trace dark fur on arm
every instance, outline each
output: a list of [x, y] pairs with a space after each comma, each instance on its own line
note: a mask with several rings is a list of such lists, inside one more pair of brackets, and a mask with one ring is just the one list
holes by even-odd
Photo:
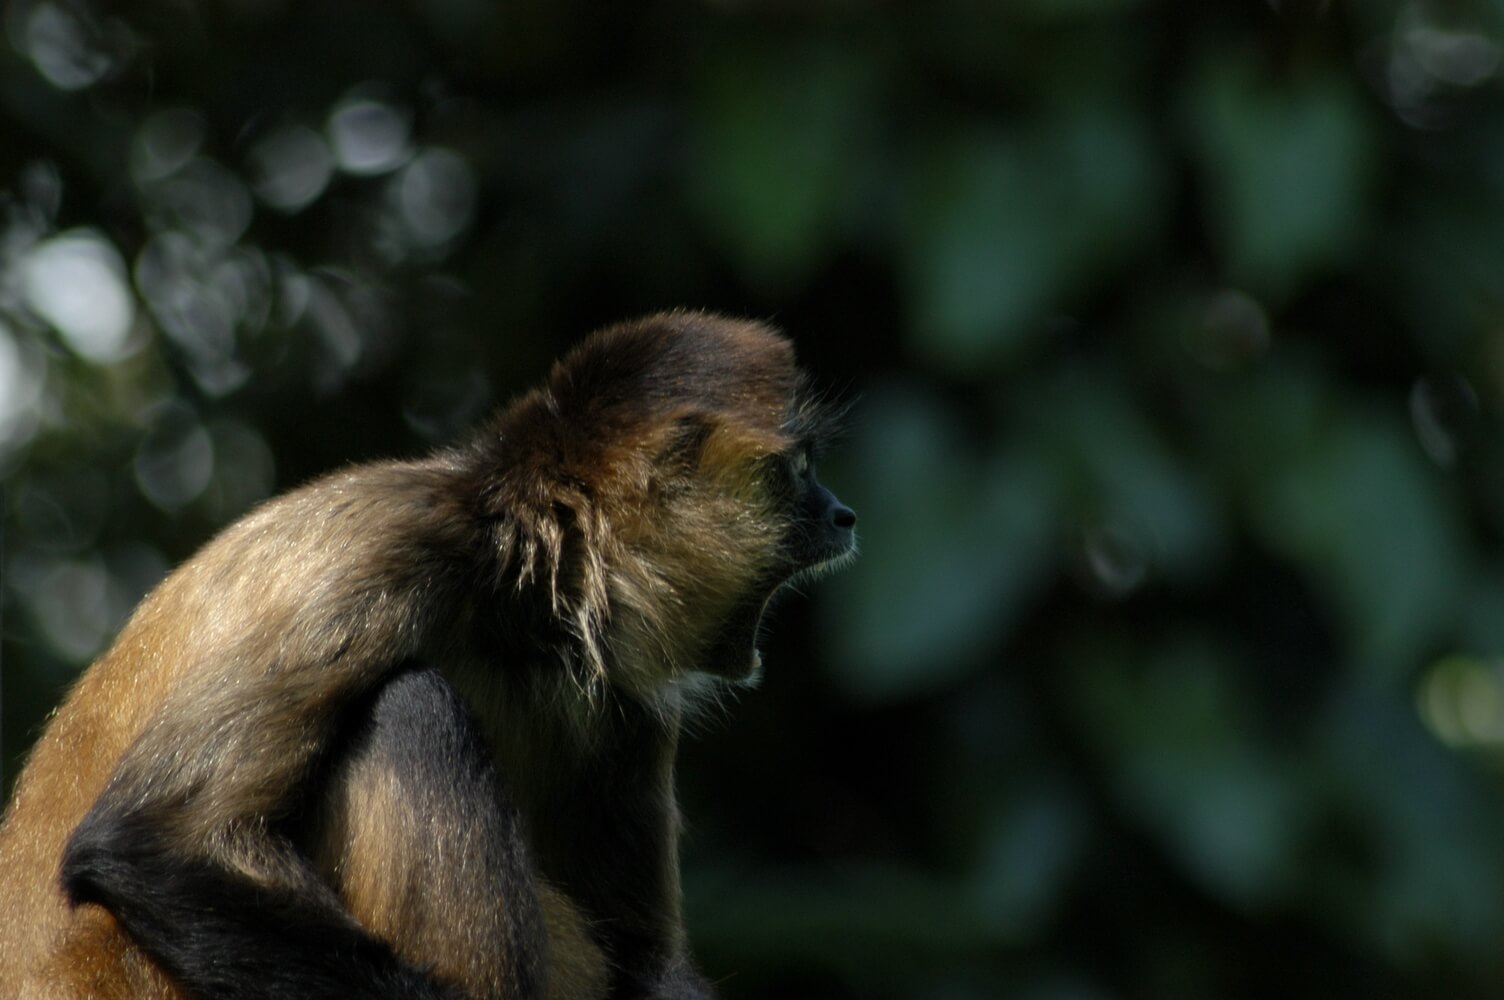
[[213, 862], [181, 858], [159, 840], [156, 824], [134, 817], [94, 812], [72, 837], [62, 867], [63, 884], [73, 904], [96, 903], [108, 908], [137, 944], [191, 995], [238, 1000], [282, 1000], [360, 997], [437, 999], [459, 997], [422, 972], [400, 961], [392, 949], [355, 924], [329, 892], [290, 892], [266, 888]]
[[435, 669], [414, 668], [399, 673], [379, 690], [369, 711], [329, 771], [321, 812], [314, 817], [320, 840], [308, 846], [359, 918], [388, 935], [404, 957], [429, 965], [464, 985], [467, 995], [532, 1000], [545, 994], [548, 948], [531, 854], [522, 833], [520, 818], [469, 708], [454, 687]]

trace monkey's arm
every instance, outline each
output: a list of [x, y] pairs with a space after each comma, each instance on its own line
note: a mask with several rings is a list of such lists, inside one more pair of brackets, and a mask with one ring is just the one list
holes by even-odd
[[[542, 784], [521, 780], [518, 791], [532, 802], [524, 808], [531, 821], [538, 864], [545, 876], [581, 908], [591, 922], [592, 933], [612, 963], [612, 997], [664, 1000], [703, 1000], [714, 994], [689, 957], [681, 912], [678, 848], [680, 819], [674, 793], [673, 771], [679, 721], [628, 698], [610, 697], [594, 718], [599, 725], [591, 745], [573, 760], [551, 759]], [[518, 731], [527, 747], [558, 747], [568, 740], [536, 729]], [[518, 769], [523, 780], [541, 769], [523, 766]], [[532, 721], [558, 721], [534, 715]]]
[[360, 922], [391, 943], [405, 959], [434, 970], [473, 997], [541, 998], [547, 972], [548, 946], [540, 894], [516, 810], [469, 711], [456, 691], [435, 669], [414, 669], [399, 674], [381, 687], [328, 772], [320, 808], [309, 816], [308, 851]]
[[75, 903], [96, 902], [110, 911], [139, 947], [191, 995], [232, 1000], [260, 998], [456, 998], [460, 995], [396, 956], [392, 949], [359, 926], [326, 889], [307, 879], [301, 891], [263, 885], [213, 861], [185, 859], [159, 842], [153, 829], [128, 822], [93, 821], [74, 837], [64, 871], [65, 883]]
[[[192, 995], [229, 998], [366, 996], [436, 998], [458, 996], [361, 926], [280, 828], [307, 787], [317, 752], [333, 720], [289, 698], [286, 677], [277, 686], [283, 698], [245, 682], [216, 697], [170, 699], [157, 721], [125, 756], [106, 790], [70, 838], [61, 867], [63, 886], [75, 904], [96, 903], [108, 909], [140, 948]], [[193, 726], [183, 717], [190, 705], [197, 710]], [[235, 710], [233, 727], [220, 713]]]
[[[534, 788], [548, 799], [534, 815], [534, 826], [545, 832], [542, 851], [558, 862], [559, 887], [542, 882], [505, 774], [500, 776], [474, 719], [456, 691], [436, 670], [412, 670], [386, 682], [329, 776], [310, 852], [360, 922], [394, 944], [400, 956], [435, 970], [473, 996], [531, 997], [547, 975], [548, 997], [589, 1000], [608, 997], [701, 1000], [711, 993], [684, 953], [678, 915], [674, 812], [665, 757], [672, 754], [671, 733], [623, 706], [572, 774], [561, 753], [544, 755], [549, 766]], [[531, 747], [556, 745], [537, 729], [541, 713], [535, 707], [511, 729], [528, 733]]]

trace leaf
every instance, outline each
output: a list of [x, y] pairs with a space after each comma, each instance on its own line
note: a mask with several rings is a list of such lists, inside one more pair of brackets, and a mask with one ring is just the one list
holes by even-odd
[[1321, 76], [1291, 87], [1278, 88], [1259, 81], [1246, 60], [1216, 58], [1195, 79], [1189, 103], [1189, 135], [1205, 189], [1205, 210], [1224, 255], [1225, 281], [1272, 299], [1283, 300], [1323, 269], [1337, 265], [1351, 248], [1360, 245], [1372, 211], [1370, 187], [1376, 164], [1371, 127], [1362, 99], [1345, 78]]
[[1141, 669], [1131, 669], [1122, 656], [1095, 647], [1075, 671], [1077, 700], [1088, 735], [1128, 814], [1155, 836], [1193, 879], [1233, 905], [1255, 909], [1266, 906], [1291, 886], [1297, 849], [1307, 822], [1305, 798], [1292, 779], [1295, 773], [1257, 741], [1228, 667], [1215, 648], [1198, 639], [1179, 638], [1155, 653]]
[[967, 880], [970, 898], [985, 922], [1013, 941], [1026, 940], [1038, 934], [1066, 895], [1069, 880], [1077, 873], [1086, 848], [1087, 812], [1072, 790], [1059, 781], [1040, 781], [993, 807], [980, 866]]
[[1414, 668], [1429, 646], [1457, 623], [1461, 581], [1466, 578], [1466, 556], [1455, 504], [1441, 487], [1440, 474], [1426, 463], [1406, 426], [1359, 408], [1328, 416], [1334, 423], [1304, 451], [1258, 488], [1253, 514], [1257, 525], [1275, 547], [1305, 567], [1338, 611], [1353, 661], [1377, 679], [1392, 680]]
[[1371, 950], [1405, 962], [1427, 961], [1444, 948], [1465, 964], [1491, 961], [1504, 925], [1504, 870], [1497, 847], [1504, 830], [1495, 784], [1472, 769], [1458, 766], [1458, 759], [1431, 740], [1408, 705], [1388, 698], [1355, 677], [1332, 698], [1331, 710], [1315, 730], [1318, 742], [1309, 758], [1330, 790], [1330, 806], [1348, 814], [1359, 838], [1354, 857], [1326, 858], [1311, 887], [1333, 919], [1369, 942]]
[[1124, 109], [1084, 106], [1024, 129], [958, 131], [939, 139], [913, 170], [898, 251], [918, 347], [932, 360], [952, 371], [975, 376], [978, 366], [994, 367], [1012, 360], [1041, 334], [1041, 321], [1135, 247], [1145, 243], [1157, 226], [1162, 171], [1138, 119]]
[[1184, 580], [1208, 568], [1227, 531], [1205, 483], [1169, 446], [1157, 429], [1146, 419], [1144, 407], [1132, 398], [1118, 376], [1104, 371], [1078, 370], [1046, 387], [1030, 408], [1040, 423], [1033, 429], [1058, 467], [1057, 476], [1066, 483], [1066, 499], [1074, 515], [1091, 526], [1106, 525], [1126, 531], [1146, 549], [1155, 570]]

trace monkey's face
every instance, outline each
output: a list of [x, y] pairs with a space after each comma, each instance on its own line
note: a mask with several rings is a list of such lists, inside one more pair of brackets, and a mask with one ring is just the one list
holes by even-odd
[[[721, 563], [744, 571], [727, 591], [719, 612], [706, 616], [717, 623], [708, 636], [709, 649], [696, 658], [698, 671], [739, 683], [756, 680], [762, 663], [756, 645], [764, 615], [780, 590], [792, 582], [809, 579], [841, 566], [856, 554], [856, 514], [819, 481], [816, 475], [813, 444], [799, 443], [758, 459], [750, 479], [757, 485], [752, 499], [735, 517], [721, 516], [722, 531], [736, 540], [733, 547], [741, 550], [744, 556]], [[744, 525], [761, 525], [761, 530], [743, 535]]]
[[856, 550], [856, 514], [816, 478], [813, 446], [802, 445], [791, 454], [779, 456], [783, 481], [780, 490], [791, 520], [785, 545], [790, 576], [822, 572], [842, 564], [854, 555]]

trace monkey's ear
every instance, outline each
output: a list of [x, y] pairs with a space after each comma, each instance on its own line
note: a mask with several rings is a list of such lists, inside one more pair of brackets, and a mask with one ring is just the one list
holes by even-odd
[[708, 442], [715, 430], [715, 421], [704, 413], [690, 413], [677, 418], [665, 434], [655, 457], [659, 468], [690, 470], [697, 466]]

